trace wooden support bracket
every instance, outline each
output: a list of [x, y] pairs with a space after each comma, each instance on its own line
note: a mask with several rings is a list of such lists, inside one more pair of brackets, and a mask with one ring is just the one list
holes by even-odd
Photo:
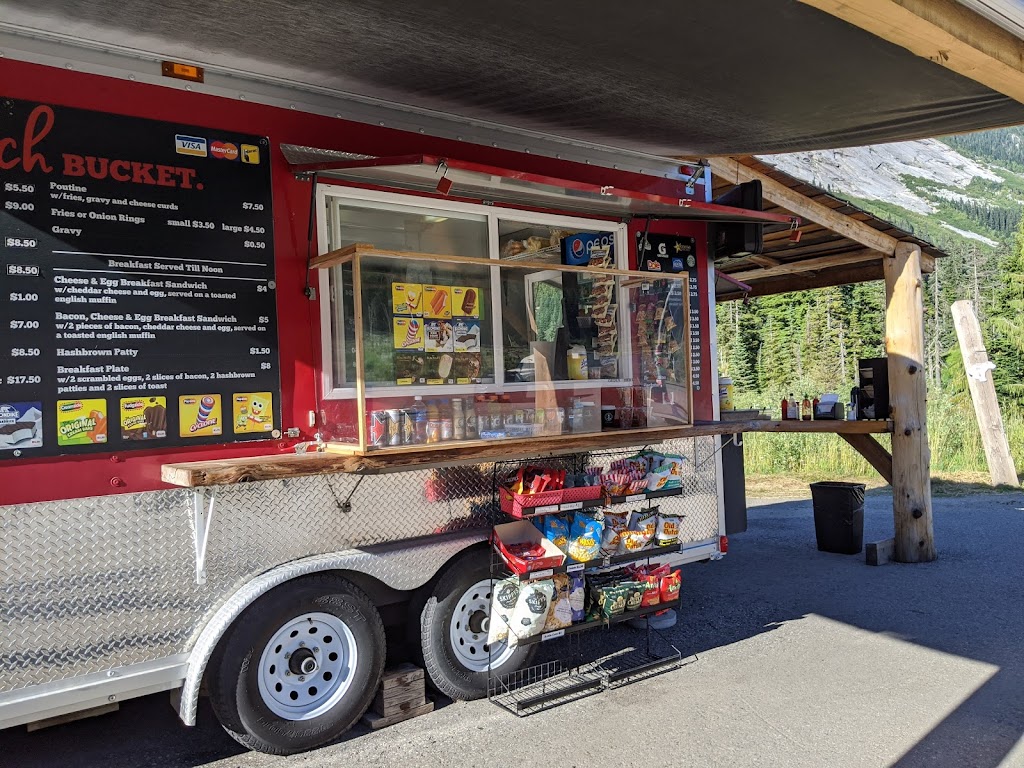
[[840, 437], [849, 444], [868, 461], [871, 466], [891, 485], [893, 481], [893, 467], [891, 454], [876, 440], [870, 434], [851, 434], [839, 433]]

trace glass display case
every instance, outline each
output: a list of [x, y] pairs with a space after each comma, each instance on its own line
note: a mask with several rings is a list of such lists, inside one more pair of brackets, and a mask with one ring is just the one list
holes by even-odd
[[624, 228], [600, 222], [515, 220], [491, 213], [480, 214], [389, 206], [387, 210], [345, 200], [331, 218], [334, 249], [314, 258], [313, 265], [328, 272], [331, 359], [324, 386], [331, 399], [351, 400], [352, 430], [333, 430], [332, 449], [376, 453], [468, 446], [481, 442], [521, 440], [568, 440], [605, 433], [677, 427], [691, 423], [687, 275], [660, 275], [623, 269]]

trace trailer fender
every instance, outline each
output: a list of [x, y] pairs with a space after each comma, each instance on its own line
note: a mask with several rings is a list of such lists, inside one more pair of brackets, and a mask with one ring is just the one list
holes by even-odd
[[195, 726], [200, 686], [207, 666], [215, 648], [226, 631], [244, 610], [269, 590], [293, 579], [324, 571], [344, 570], [367, 574], [398, 590], [413, 590], [428, 582], [442, 566], [465, 548], [486, 540], [487, 534], [484, 530], [452, 536], [436, 537], [416, 542], [404, 542], [313, 556], [282, 564], [248, 581], [225, 601], [210, 618], [198, 635], [189, 656], [178, 711], [180, 719], [187, 725]]

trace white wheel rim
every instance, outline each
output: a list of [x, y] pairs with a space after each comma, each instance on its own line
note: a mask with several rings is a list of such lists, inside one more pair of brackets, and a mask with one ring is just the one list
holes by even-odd
[[461, 597], [457, 604], [449, 625], [450, 642], [457, 660], [465, 668], [474, 672], [482, 672], [487, 670], [489, 663], [492, 669], [496, 669], [505, 664], [515, 651], [504, 641], [500, 641], [491, 646], [487, 645], [487, 637], [492, 591], [492, 580], [484, 579], [471, 586]]
[[276, 715], [286, 720], [297, 721], [313, 719], [331, 710], [345, 695], [351, 686], [358, 660], [358, 654], [353, 634], [342, 620], [331, 614], [317, 612], [304, 614], [291, 620], [276, 631], [260, 657], [258, 676], [259, 691], [265, 705]]

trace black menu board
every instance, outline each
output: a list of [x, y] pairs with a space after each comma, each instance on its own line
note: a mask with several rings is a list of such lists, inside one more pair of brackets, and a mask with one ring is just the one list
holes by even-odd
[[[701, 361], [703, 349], [702, 338], [703, 325], [702, 318], [703, 299], [700, 293], [695, 238], [686, 236], [646, 234], [646, 246], [644, 233], [637, 233], [638, 253], [638, 269], [642, 271], [668, 273], [687, 273], [686, 287], [689, 293], [689, 337], [690, 358], [689, 365], [693, 392], [700, 392], [702, 368]], [[675, 294], [676, 301], [681, 302], [681, 296]]]
[[280, 404], [269, 144], [267, 138], [36, 103], [0, 98], [0, 371], [0, 459], [270, 439], [280, 435]]

